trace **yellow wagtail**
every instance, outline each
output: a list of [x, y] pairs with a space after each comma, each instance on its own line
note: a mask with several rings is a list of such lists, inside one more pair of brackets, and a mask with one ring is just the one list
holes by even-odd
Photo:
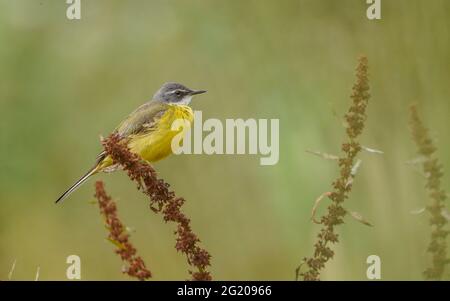
[[[155, 94], [152, 100], [140, 106], [125, 119], [114, 131], [122, 138], [127, 139], [130, 151], [139, 155], [140, 157], [148, 162], [155, 162], [164, 158], [172, 153], [171, 143], [174, 136], [181, 131], [172, 129], [172, 123], [178, 119], [182, 119], [193, 122], [193, 112], [189, 105], [191, 98], [195, 95], [207, 92], [203, 90], [192, 90], [178, 83], [165, 83]], [[103, 151], [98, 155], [96, 163], [91, 169], [57, 199], [56, 203], [64, 199], [81, 185], [91, 176], [101, 171], [110, 172], [116, 170], [117, 166], [113, 164], [113, 160]]]

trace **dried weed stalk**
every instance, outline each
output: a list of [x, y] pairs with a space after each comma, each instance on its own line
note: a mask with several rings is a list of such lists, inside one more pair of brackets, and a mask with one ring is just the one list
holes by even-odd
[[[321, 224], [322, 228], [317, 236], [317, 240], [314, 246], [314, 252], [312, 257], [303, 259], [303, 263], [296, 269], [296, 277], [297, 281], [301, 277], [305, 280], [319, 280], [321, 271], [324, 267], [326, 262], [334, 256], [334, 252], [329, 246], [330, 243], [337, 243], [339, 237], [336, 231], [335, 227], [343, 223], [343, 218], [348, 212], [342, 205], [347, 198], [351, 190], [353, 179], [360, 161], [355, 161], [356, 157], [362, 148], [357, 139], [363, 130], [366, 117], [366, 109], [370, 96], [369, 92], [368, 69], [368, 61], [366, 57], [360, 57], [356, 72], [356, 82], [353, 87], [352, 100], [352, 104], [345, 115], [347, 140], [341, 147], [344, 156], [338, 158], [338, 164], [340, 168], [340, 177], [333, 182], [333, 191], [325, 193], [316, 201], [316, 206], [322, 198], [328, 197], [332, 202], [327, 209], [327, 213], [316, 222]], [[353, 217], [367, 224], [358, 213], [351, 213]], [[301, 268], [306, 266], [306, 271], [301, 272]]]
[[178, 225], [175, 232], [176, 238], [176, 242], [175, 246], [176, 250], [185, 254], [188, 264], [192, 267], [196, 269], [196, 271], [189, 270], [193, 280], [212, 280], [211, 276], [207, 269], [210, 264], [210, 254], [199, 246], [200, 239], [193, 232], [190, 225], [190, 220], [185, 214], [181, 212], [181, 208], [186, 199], [176, 196], [174, 192], [169, 189], [170, 185], [163, 180], [158, 178], [155, 170], [148, 164], [144, 162], [135, 154], [130, 152], [126, 144], [126, 141], [121, 139], [117, 134], [113, 134], [101, 142], [108, 155], [110, 155], [114, 162], [121, 165], [131, 179], [137, 183], [138, 189], [150, 197], [150, 209], [156, 213], [162, 213], [165, 222], [174, 222]]
[[106, 226], [109, 231], [108, 240], [115, 244], [118, 248], [115, 252], [119, 255], [126, 265], [123, 270], [123, 272], [140, 280], [145, 280], [151, 277], [151, 272], [146, 268], [142, 258], [136, 255], [136, 250], [129, 240], [129, 235], [117, 215], [117, 207], [114, 201], [106, 194], [103, 182], [97, 181], [95, 184], [96, 191], [95, 196], [97, 199], [101, 214], [104, 216]]
[[412, 105], [410, 109], [410, 126], [413, 139], [418, 149], [418, 153], [422, 158], [421, 162], [423, 171], [426, 177], [426, 188], [430, 197], [430, 201], [426, 208], [430, 215], [429, 222], [432, 228], [431, 235], [431, 240], [427, 250], [432, 256], [432, 266], [428, 268], [424, 271], [425, 278], [431, 280], [439, 280], [443, 279], [446, 265], [450, 263], [450, 258], [447, 258], [446, 239], [450, 231], [446, 229], [448, 222], [444, 214], [445, 210], [445, 201], [447, 197], [446, 193], [441, 187], [441, 179], [443, 175], [443, 166], [434, 155], [437, 150], [433, 143], [428, 130], [423, 124], [418, 114], [416, 106]]

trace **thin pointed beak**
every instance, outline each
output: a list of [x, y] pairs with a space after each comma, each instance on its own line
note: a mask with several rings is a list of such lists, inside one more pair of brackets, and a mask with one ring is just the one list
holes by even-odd
[[195, 90], [190, 93], [191, 95], [195, 95], [202, 94], [208, 92], [205, 90]]

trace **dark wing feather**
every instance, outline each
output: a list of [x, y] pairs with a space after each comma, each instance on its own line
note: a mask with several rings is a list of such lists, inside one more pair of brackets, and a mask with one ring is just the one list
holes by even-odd
[[151, 101], [144, 104], [139, 107], [126, 118], [115, 130], [121, 137], [126, 137], [137, 134], [142, 133], [147, 133], [153, 129], [156, 122], [164, 113], [167, 109], [168, 105], [164, 103], [156, 101]]
[[[157, 101], [151, 101], [142, 105], [126, 117], [119, 125], [113, 132], [120, 134], [118, 135], [123, 138], [130, 136], [142, 133], [147, 133], [153, 130], [158, 119], [167, 111], [168, 105], [164, 103]], [[97, 157], [96, 162], [98, 163], [102, 161], [106, 156], [106, 152], [102, 151]]]

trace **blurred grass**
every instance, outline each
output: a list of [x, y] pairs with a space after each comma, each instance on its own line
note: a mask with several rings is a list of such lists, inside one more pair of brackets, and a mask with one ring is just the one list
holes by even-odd
[[[280, 118], [280, 160], [277, 166], [261, 167], [256, 156], [174, 156], [156, 165], [159, 172], [187, 200], [186, 209], [203, 244], [213, 254], [212, 271], [216, 279], [293, 279], [295, 266], [300, 258], [310, 254], [317, 227], [308, 221], [314, 199], [328, 188], [337, 171], [333, 164], [306, 153], [307, 148], [336, 154], [344, 133], [340, 119], [349, 104], [355, 59], [362, 53], [369, 57], [372, 98], [366, 130], [361, 140], [363, 144], [383, 150], [384, 156], [362, 154], [363, 163], [347, 206], [361, 213], [376, 226], [370, 229], [350, 220], [340, 229], [341, 239], [334, 259], [325, 269], [322, 279], [365, 279], [366, 257], [374, 253], [382, 257], [382, 279], [419, 279], [429, 259], [425, 252], [429, 232], [426, 216], [412, 216], [408, 212], [427, 203], [422, 178], [403, 162], [415, 157], [407, 126], [407, 105], [416, 101], [435, 138], [445, 169], [450, 170], [450, 143], [445, 135], [449, 128], [450, 66], [450, 2], [444, 0], [426, 1], [413, 0], [383, 1], [382, 21], [368, 21], [365, 16], [366, 4], [352, 0], [332, 1], [237, 1], [216, 2], [203, 0], [169, 1], [82, 1], [82, 21], [66, 20], [64, 1], [0, 0], [0, 172], [0, 278], [5, 279], [15, 257], [17, 262], [13, 279], [34, 279], [37, 266], [41, 266], [40, 279], [65, 279], [66, 257], [75, 253], [82, 258], [82, 279], [129, 279], [120, 274], [120, 263], [104, 238], [106, 234], [96, 207], [88, 204], [94, 192], [92, 180], [59, 207], [53, 204], [54, 199], [89, 167], [100, 148], [98, 134], [106, 135], [128, 113], [151, 96], [164, 81], [174, 80], [199, 89], [207, 89], [209, 93], [192, 104], [195, 109], [203, 110], [203, 118]], [[136, 228], [133, 240], [157, 279], [186, 279], [186, 263], [173, 247], [172, 229], [146, 208], [146, 201], [122, 173], [101, 176], [118, 202], [120, 214], [128, 226]], [[444, 183], [449, 183], [447, 171]]]

